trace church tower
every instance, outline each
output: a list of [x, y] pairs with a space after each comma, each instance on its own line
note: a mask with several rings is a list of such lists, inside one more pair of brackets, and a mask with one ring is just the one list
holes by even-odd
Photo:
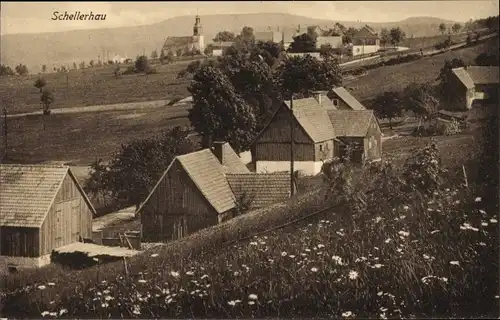
[[202, 28], [199, 15], [196, 15], [194, 27], [193, 25], [193, 36], [198, 36], [202, 35]]

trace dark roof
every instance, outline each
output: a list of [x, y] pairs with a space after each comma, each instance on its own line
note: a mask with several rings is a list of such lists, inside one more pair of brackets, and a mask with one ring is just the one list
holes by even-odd
[[[327, 97], [323, 97], [326, 101], [325, 104], [319, 104], [315, 98], [308, 98], [293, 100], [293, 109], [295, 117], [307, 134], [315, 143], [335, 139], [335, 130], [328, 118], [326, 104], [331, 104]], [[286, 101], [285, 104], [290, 109], [290, 101]]]
[[70, 174], [74, 182], [77, 186], [92, 212], [95, 213], [95, 210], [70, 170], [68, 166], [0, 164], [0, 226], [17, 227], [40, 228], [44, 221], [49, 210], [52, 205], [66, 175]]
[[332, 89], [332, 92], [340, 99], [350, 107], [354, 110], [366, 110], [366, 108], [353, 96], [343, 87], [337, 87]]
[[162, 48], [162, 49], [166, 51], [169, 50], [176, 50], [180, 48], [184, 48], [188, 45], [194, 43], [193, 36], [182, 36], [178, 37], [167, 37]]
[[250, 202], [250, 209], [255, 209], [265, 207], [275, 203], [287, 200], [290, 196], [290, 174], [285, 172], [286, 173], [259, 173], [237, 174], [227, 174], [227, 179], [234, 194], [237, 200], [241, 199], [245, 195]]
[[365, 137], [367, 133], [369, 126], [371, 120], [374, 115], [372, 110], [331, 110], [327, 112], [333, 126], [335, 130], [337, 137]]
[[462, 67], [452, 69], [452, 71], [457, 77], [464, 85], [468, 89], [474, 88], [476, 84], [499, 84], [499, 76], [498, 67], [478, 66], [471, 66], [466, 68]]

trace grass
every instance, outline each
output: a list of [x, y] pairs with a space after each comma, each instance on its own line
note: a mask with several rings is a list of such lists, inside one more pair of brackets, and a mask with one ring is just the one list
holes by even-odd
[[[178, 72], [185, 69], [191, 61], [182, 61], [169, 64], [162, 64], [153, 65], [158, 73], [149, 75], [139, 74], [123, 75], [118, 79], [114, 77], [114, 66], [97, 67], [81, 70], [74, 70], [67, 73], [49, 73], [41, 76], [46, 79], [48, 89], [53, 90], [55, 98], [52, 108], [62, 108], [147, 101], [160, 100], [167, 100], [178, 97], [183, 98], [189, 95], [187, 91], [187, 82], [176, 79]], [[40, 91], [33, 85], [38, 75], [19, 77], [0, 77], [0, 95], [6, 101], [9, 113], [19, 113], [36, 111], [40, 110]], [[126, 69], [126, 65], [121, 67], [122, 72]]]
[[[100, 318], [184, 318], [317, 317], [338, 318], [363, 317], [378, 318], [498, 316], [498, 238], [496, 211], [486, 199], [487, 195], [455, 186], [447, 186], [424, 202], [408, 195], [405, 202], [398, 205], [385, 199], [375, 202], [359, 217], [341, 209], [328, 211], [323, 216], [262, 235], [230, 247], [224, 247], [223, 243], [255, 233], [308, 214], [326, 206], [321, 189], [290, 201], [241, 216], [130, 260], [130, 275], [126, 275], [120, 262], [80, 271], [69, 271], [53, 266], [12, 277], [4, 282], [3, 315], [11, 317], [38, 317], [52, 313], [61, 317]], [[456, 144], [454, 153], [463, 151], [463, 145]], [[451, 150], [440, 150], [443, 156]]]
[[[498, 49], [498, 36], [475, 46], [426, 57], [416, 61], [391, 66], [387, 66], [371, 70], [362, 76], [344, 81], [344, 85], [349, 88], [353, 89], [352, 93], [359, 101], [366, 101], [374, 98], [379, 94], [385, 91], [400, 91], [409, 84], [413, 82], [420, 83], [434, 83], [446, 59], [460, 58], [467, 64], [474, 64], [474, 60], [480, 53], [493, 51]], [[378, 83], [375, 87], [374, 82]]]

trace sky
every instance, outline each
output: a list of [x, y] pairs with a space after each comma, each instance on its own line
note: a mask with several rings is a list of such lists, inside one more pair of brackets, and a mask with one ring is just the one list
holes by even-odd
[[[429, 16], [462, 22], [472, 19], [498, 15], [499, 9], [499, 0], [449, 1], [436, 1], [429, 0], [425, 1], [259, 1], [237, 2], [217, 2], [213, 1], [199, 2], [148, 2], [144, 1], [130, 2], [10, 2], [2, 1], [0, 15], [1, 19], [0, 34], [56, 32], [77, 29], [109, 28], [150, 24], [162, 21], [177, 16], [201, 14], [200, 15], [247, 13], [286, 13], [300, 15], [320, 19], [329, 19], [337, 21], [392, 22], [415, 16]], [[82, 13], [106, 14], [106, 21], [55, 21], [51, 20], [55, 11], [73, 13], [77, 11]]]

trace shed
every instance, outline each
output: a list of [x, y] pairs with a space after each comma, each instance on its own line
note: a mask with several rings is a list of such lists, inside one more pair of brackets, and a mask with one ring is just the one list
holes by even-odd
[[69, 167], [65, 166], [0, 164], [0, 204], [1, 268], [16, 268], [37, 267], [50, 263], [50, 253], [56, 248], [70, 244], [92, 236], [92, 220], [95, 210]]
[[462, 85], [456, 92], [460, 104], [462, 109], [471, 109], [475, 102], [479, 102], [479, 105], [483, 104], [498, 104], [499, 78], [498, 66], [469, 66], [465, 67], [455, 68], [451, 70], [455, 76], [455, 80]]

